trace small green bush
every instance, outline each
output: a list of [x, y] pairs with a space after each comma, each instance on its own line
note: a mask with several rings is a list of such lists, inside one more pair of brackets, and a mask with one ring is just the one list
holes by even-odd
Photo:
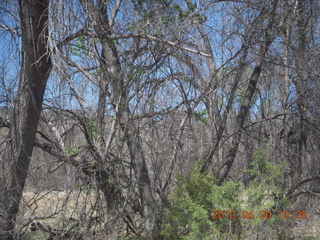
[[217, 186], [215, 178], [209, 175], [201, 174], [198, 168], [195, 168], [189, 177], [179, 177], [176, 190], [170, 197], [171, 201], [171, 207], [167, 210], [165, 222], [162, 234], [165, 240], [181, 240], [216, 239], [222, 239], [223, 235], [223, 229], [229, 224], [231, 220], [227, 218], [221, 219], [215, 222], [210, 219], [210, 215], [214, 209], [223, 210], [227, 210], [231, 209], [235, 210], [239, 210], [240, 204], [238, 197], [240, 184], [233, 182], [227, 182], [221, 186]]
[[[170, 207], [166, 210], [162, 233], [163, 239], [168, 240], [177, 240], [220, 239], [240, 239], [241, 231], [243, 229], [250, 232], [259, 231], [259, 226], [273, 226], [279, 222], [279, 218], [273, 215], [269, 220], [260, 216], [262, 212], [268, 211], [278, 205], [287, 206], [286, 200], [282, 198], [281, 202], [275, 202], [273, 196], [283, 194], [278, 184], [283, 171], [283, 166], [269, 162], [266, 154], [259, 149], [254, 155], [254, 159], [250, 168], [250, 174], [255, 174], [255, 177], [246, 188], [241, 182], [231, 181], [227, 181], [222, 185], [217, 185], [216, 178], [208, 174], [202, 174], [199, 167], [195, 167], [189, 176], [178, 178], [175, 190], [170, 196]], [[231, 219], [228, 215], [219, 219], [212, 219], [210, 216], [214, 210], [235, 211], [236, 215], [235, 219]], [[244, 211], [252, 212], [255, 218], [249, 219], [241, 218]]]

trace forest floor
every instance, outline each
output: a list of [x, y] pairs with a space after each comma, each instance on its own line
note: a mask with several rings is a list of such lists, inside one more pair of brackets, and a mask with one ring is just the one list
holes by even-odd
[[[77, 191], [71, 192], [53, 191], [41, 192], [36, 193], [32, 192], [24, 192], [24, 199], [21, 207], [20, 216], [18, 219], [18, 224], [23, 225], [26, 221], [26, 219], [41, 221], [55, 227], [59, 227], [58, 222], [62, 223], [72, 219], [80, 219], [84, 216], [88, 216], [92, 217], [96, 216], [100, 213], [91, 209], [100, 209], [105, 206], [100, 205], [104, 202], [99, 200], [99, 196], [98, 196], [92, 192], [91, 193], [86, 191], [82, 192]], [[288, 223], [283, 225], [284, 230], [286, 230], [288, 237], [283, 239], [298, 240], [320, 240], [320, 212], [310, 209], [312, 210], [305, 210], [308, 217], [304, 219], [300, 219], [296, 220], [288, 219]], [[250, 237], [244, 239], [267, 239], [265, 238], [259, 238], [259, 231], [255, 233], [249, 233]], [[268, 231], [266, 228], [262, 231]], [[277, 239], [273, 237], [269, 239]]]

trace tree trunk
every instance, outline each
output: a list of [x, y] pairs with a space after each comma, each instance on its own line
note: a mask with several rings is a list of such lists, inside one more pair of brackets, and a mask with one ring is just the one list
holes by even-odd
[[249, 79], [248, 87], [247, 87], [244, 98], [241, 104], [239, 113], [236, 117], [236, 121], [235, 134], [232, 139], [231, 147], [226, 157], [226, 160], [223, 166], [219, 175], [219, 184], [222, 184], [228, 175], [230, 171], [237, 154], [241, 139], [242, 135], [243, 128], [249, 114], [252, 103], [252, 100], [256, 91], [259, 78], [261, 74], [262, 68], [265, 62], [265, 58], [274, 37], [271, 31], [272, 31], [274, 24], [275, 18], [274, 20], [275, 13], [279, 0], [275, 0], [273, 3], [273, 7], [270, 18], [269, 23], [265, 30], [265, 37], [264, 42], [260, 48], [260, 53], [257, 65], [255, 67]]
[[296, 57], [295, 62], [298, 79], [293, 81], [296, 88], [297, 94], [297, 101], [299, 116], [299, 124], [298, 129], [299, 137], [297, 149], [297, 161], [296, 166], [297, 179], [302, 175], [303, 148], [305, 145], [306, 147], [305, 140], [306, 142], [305, 136], [306, 138], [305, 131], [305, 114], [307, 107], [307, 101], [306, 92], [307, 84], [306, 80], [307, 80], [304, 67], [306, 62], [305, 61], [305, 53], [307, 44], [306, 39], [306, 34], [307, 18], [305, 8], [305, 1], [297, 0], [297, 39], [298, 45], [296, 51]]
[[2, 195], [0, 209], [1, 213], [0, 218], [0, 240], [6, 240], [13, 239], [13, 232], [15, 227], [15, 223], [25, 184], [31, 159], [37, 127], [41, 112], [44, 92], [51, 67], [51, 63], [48, 51], [48, 14], [49, 0], [31, 0], [29, 1], [21, 1], [20, 6], [20, 13], [22, 33], [22, 39], [23, 63], [21, 73], [20, 85], [14, 112], [14, 120], [11, 125], [12, 139], [14, 144], [13, 151], [9, 158], [1, 160], [10, 162], [10, 174], [7, 180], [7, 184], [0, 194]]
[[[105, 73], [103, 75], [105, 83], [110, 83], [111, 89], [111, 100], [114, 106], [116, 106], [116, 118], [120, 126], [126, 137], [125, 142], [128, 147], [131, 159], [135, 172], [141, 199], [143, 203], [143, 211], [145, 222], [145, 233], [148, 238], [152, 236], [155, 224], [155, 211], [154, 204], [155, 204], [152, 193], [152, 188], [147, 165], [142, 148], [141, 138], [134, 123], [130, 121], [130, 115], [131, 115], [128, 104], [128, 91], [125, 80], [126, 80], [125, 76], [122, 71], [122, 67], [120, 61], [116, 44], [109, 38], [112, 33], [112, 28], [110, 25], [108, 18], [108, 13], [102, 2], [98, 1], [98, 5], [94, 5], [93, 1], [87, 0], [82, 0], [81, 2], [87, 13], [93, 22], [95, 23], [93, 27], [101, 43], [103, 53], [100, 60], [100, 63]], [[103, 104], [102, 98], [106, 97], [104, 92], [100, 92], [99, 104]], [[99, 110], [100, 121], [101, 122], [103, 109]], [[105, 200], [116, 201], [116, 199], [110, 199], [110, 196]], [[105, 87], [99, 90], [105, 91]]]

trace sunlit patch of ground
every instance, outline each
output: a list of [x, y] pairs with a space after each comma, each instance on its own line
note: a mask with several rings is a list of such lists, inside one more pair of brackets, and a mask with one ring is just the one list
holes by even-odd
[[23, 200], [22, 204], [20, 208], [20, 216], [24, 219], [32, 219], [45, 220], [48, 222], [54, 222], [58, 219], [79, 219], [84, 216], [94, 216], [98, 213], [93, 209], [99, 209], [103, 208], [103, 201], [99, 201], [100, 197], [94, 192], [85, 192], [75, 191], [71, 192], [57, 191], [50, 191], [46, 192], [25, 192], [23, 195]]
[[[105, 234], [109, 231], [104, 227], [109, 224], [111, 218], [117, 218], [117, 216], [108, 217], [104, 214], [107, 213], [104, 198], [93, 190], [89, 191], [76, 191], [66, 192], [60, 191], [34, 192], [24, 192], [23, 197], [23, 201], [20, 207], [20, 211], [17, 221], [17, 225], [21, 227], [25, 226], [32, 221], [40, 222], [53, 228], [66, 230], [71, 228], [77, 224], [76, 232], [81, 232], [85, 238], [92, 239], [92, 234], [94, 234], [95, 239], [105, 239], [106, 235]], [[32, 240], [37, 239], [47, 239], [43, 236], [48, 233], [45, 233], [40, 231], [34, 232], [27, 230], [27, 234], [32, 236]], [[113, 231], [123, 234], [124, 230], [124, 226], [113, 226]], [[92, 226], [88, 228], [89, 225]]]

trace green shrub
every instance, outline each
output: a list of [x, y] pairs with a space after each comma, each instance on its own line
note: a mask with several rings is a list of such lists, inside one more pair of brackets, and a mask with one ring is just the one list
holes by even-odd
[[165, 222], [162, 234], [165, 240], [183, 240], [214, 239], [215, 236], [218, 239], [222, 239], [223, 235], [223, 230], [231, 220], [227, 218], [220, 219], [214, 222], [209, 218], [214, 209], [223, 210], [227, 210], [231, 209], [235, 210], [239, 210], [240, 204], [238, 197], [240, 184], [233, 182], [227, 182], [221, 186], [217, 186], [215, 178], [209, 175], [201, 174], [198, 168], [195, 168], [189, 177], [179, 177], [176, 190], [170, 197], [171, 201], [171, 207], [167, 210]]
[[[222, 185], [217, 185], [216, 178], [208, 174], [202, 174], [197, 166], [188, 177], [178, 177], [175, 190], [170, 196], [170, 207], [166, 210], [162, 233], [163, 239], [168, 240], [227, 239], [240, 239], [241, 231], [242, 228], [252, 232], [259, 231], [259, 226], [273, 226], [278, 223], [279, 218], [275, 216], [269, 219], [261, 217], [262, 213], [275, 207], [279, 203], [274, 200], [273, 196], [282, 194], [281, 188], [277, 185], [282, 174], [283, 167], [269, 162], [266, 154], [262, 151], [256, 151], [250, 170], [250, 174], [256, 175], [254, 179], [246, 188], [241, 182], [231, 181], [227, 181]], [[210, 216], [214, 210], [229, 211], [236, 211], [235, 219], [231, 219], [226, 213], [223, 218], [213, 219]], [[244, 211], [252, 212], [254, 217], [251, 219], [245, 218], [241, 215]], [[286, 199], [282, 199], [281, 202], [282, 207], [287, 205]]]

